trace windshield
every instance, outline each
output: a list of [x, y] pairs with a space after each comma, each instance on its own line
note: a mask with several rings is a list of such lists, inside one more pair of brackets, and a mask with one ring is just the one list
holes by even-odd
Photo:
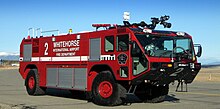
[[174, 55], [180, 53], [189, 52], [187, 53], [193, 54], [191, 44], [191, 39], [189, 38], [182, 37], [164, 36], [159, 36], [144, 34], [137, 34], [136, 36], [138, 40], [144, 49], [148, 56], [155, 57], [171, 57], [172, 53], [174, 53]]

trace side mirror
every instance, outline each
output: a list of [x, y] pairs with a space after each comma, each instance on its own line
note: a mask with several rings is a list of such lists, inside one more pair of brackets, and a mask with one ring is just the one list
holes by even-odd
[[196, 54], [197, 57], [201, 57], [202, 53], [202, 46], [199, 44], [194, 44], [195, 51], [197, 51]]

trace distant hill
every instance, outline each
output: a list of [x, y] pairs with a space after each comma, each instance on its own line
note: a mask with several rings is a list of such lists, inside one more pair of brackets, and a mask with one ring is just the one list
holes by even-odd
[[13, 60], [18, 61], [19, 59], [19, 54], [17, 53], [10, 53], [4, 52], [0, 52], [0, 59], [5, 60]]
[[215, 67], [219, 67], [220, 66], [220, 62], [212, 62], [214, 63], [202, 64], [203, 69], [204, 68], [208, 68]]
[[217, 65], [202, 65], [202, 68], [206, 68], [219, 67], [220, 65], [220, 64], [215, 64]]
[[203, 68], [207, 68], [216, 67], [220, 66], [220, 61], [216, 59], [217, 60], [212, 61], [214, 60], [210, 61], [212, 60], [208, 60], [205, 64], [203, 61], [202, 66]]

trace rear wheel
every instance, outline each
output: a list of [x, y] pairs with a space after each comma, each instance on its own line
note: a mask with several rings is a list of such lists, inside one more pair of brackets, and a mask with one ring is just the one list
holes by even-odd
[[123, 99], [125, 99], [126, 95], [125, 96], [126, 90], [123, 86], [119, 85], [121, 84], [116, 83], [113, 77], [112, 76], [110, 71], [103, 71], [99, 73], [94, 80], [92, 88], [92, 100], [95, 104], [102, 105], [112, 106], [115, 105], [119, 105], [123, 103]]
[[31, 95], [40, 95], [45, 94], [45, 92], [46, 88], [41, 88], [39, 85], [39, 77], [37, 71], [37, 69], [31, 69], [28, 74], [25, 81], [26, 89], [28, 94]]

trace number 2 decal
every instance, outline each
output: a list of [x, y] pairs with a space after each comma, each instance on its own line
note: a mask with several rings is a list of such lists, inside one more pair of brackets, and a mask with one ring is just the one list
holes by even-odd
[[44, 55], [48, 55], [48, 46], [49, 46], [47, 42], [44, 44], [45, 49], [44, 54]]

